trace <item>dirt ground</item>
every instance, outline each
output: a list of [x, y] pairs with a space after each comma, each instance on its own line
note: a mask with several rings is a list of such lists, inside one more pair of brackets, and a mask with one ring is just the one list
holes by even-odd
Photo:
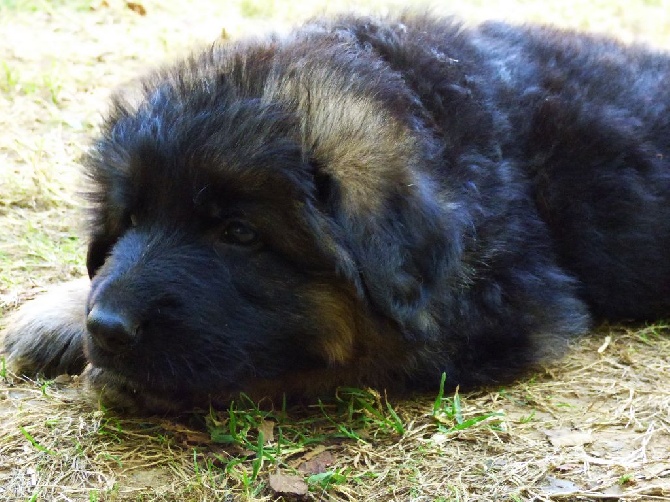
[[[604, 326], [574, 345], [566, 357], [512, 385], [470, 394], [440, 396], [437, 381], [433, 395], [392, 401], [370, 390], [343, 389], [329, 402], [301, 408], [266, 410], [242, 399], [227, 410], [201, 410], [179, 417], [130, 417], [111, 413], [83, 392], [76, 376], [41, 382], [22, 379], [0, 366], [0, 501], [130, 500], [209, 501], [265, 500], [492, 501], [603, 500], [670, 501], [670, 328], [662, 322], [654, 326]], [[53, 283], [84, 275], [77, 159], [97, 127], [110, 90], [156, 63], [185, 53], [190, 46], [287, 26], [325, 8], [324, 4], [262, 0], [210, 1], [0, 0], [0, 316]], [[670, 47], [670, 4], [667, 0], [535, 1], [470, 1], [452, 6], [466, 17], [543, 21], [611, 33], [617, 37]], [[403, 4], [362, 0], [337, 7], [383, 12]]]

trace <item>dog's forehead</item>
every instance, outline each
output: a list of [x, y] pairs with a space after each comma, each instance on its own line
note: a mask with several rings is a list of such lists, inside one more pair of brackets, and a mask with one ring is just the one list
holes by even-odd
[[205, 148], [195, 149], [191, 152], [181, 152], [177, 146], [173, 151], [161, 149], [156, 143], [151, 143], [143, 148], [131, 152], [130, 167], [125, 175], [113, 184], [112, 192], [119, 192], [124, 198], [123, 205], [131, 211], [153, 217], [169, 218], [187, 221], [195, 216], [204, 216], [212, 218], [222, 218], [234, 208], [278, 204], [283, 200], [296, 198], [295, 172], [300, 166], [270, 155], [242, 158], [233, 145], [210, 150]]
[[[242, 195], [250, 198], [267, 197], [285, 200], [299, 190], [301, 194], [313, 192], [313, 166], [321, 166], [320, 172], [342, 187], [342, 196], [352, 211], [376, 211], [386, 189], [385, 179], [411, 186], [416, 180], [404, 170], [404, 166], [417, 164], [418, 146], [413, 121], [409, 126], [405, 116], [413, 107], [413, 96], [403, 94], [402, 80], [389, 66], [367, 67], [368, 53], [352, 58], [350, 41], [332, 45], [326, 35], [322, 40], [300, 39], [288, 44], [245, 46], [245, 55], [229, 48], [206, 53], [199, 59], [179, 65], [144, 82], [144, 96], [140, 105], [123, 109], [116, 129], [127, 128], [132, 139], [125, 144], [140, 159], [132, 170], [136, 186], [150, 187], [156, 178], [169, 179], [168, 189], [149, 194], [156, 207], [165, 207], [187, 192], [198, 208], [212, 206], [207, 200], [225, 200]], [[350, 71], [370, 76], [351, 84]], [[370, 87], [370, 82], [382, 82], [385, 91], [381, 94]]]
[[140, 205], [158, 210], [170, 207], [193, 208], [215, 216], [225, 204], [236, 200], [281, 199], [297, 196], [297, 192], [308, 190], [311, 177], [305, 154], [297, 138], [296, 123], [290, 115], [277, 107], [253, 98], [241, 98], [223, 94], [216, 100], [206, 88], [190, 89], [188, 93], [181, 93], [158, 84], [139, 107], [119, 113], [102, 142], [100, 149], [105, 165], [113, 165], [136, 194], [141, 194]]

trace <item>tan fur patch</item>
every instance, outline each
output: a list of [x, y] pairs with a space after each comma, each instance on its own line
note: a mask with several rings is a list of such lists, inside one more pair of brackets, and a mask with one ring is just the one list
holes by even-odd
[[326, 354], [330, 366], [342, 366], [350, 362], [354, 352], [354, 346], [357, 336], [356, 305], [354, 304], [355, 300], [326, 286], [321, 287], [311, 287], [307, 295], [314, 306], [315, 317], [322, 320], [322, 331], [319, 338], [316, 342], [318, 354]]
[[354, 292], [338, 287], [325, 284], [317, 286], [311, 285], [305, 294], [313, 305], [315, 317], [321, 320], [321, 329], [314, 343], [314, 352], [327, 358], [329, 363], [329, 367], [290, 373], [273, 380], [253, 379], [244, 390], [247, 394], [258, 399], [264, 398], [279, 399], [284, 395], [317, 396], [338, 386], [356, 384], [383, 387], [389, 383], [387, 379], [390, 373], [411, 363], [406, 343], [397, 332], [397, 328], [385, 321], [374, 322], [369, 312], [362, 311]]
[[375, 100], [351, 90], [350, 75], [341, 75], [335, 72], [314, 66], [307, 71], [298, 72], [293, 78], [284, 78], [280, 75], [269, 79], [265, 89], [265, 101], [292, 103], [297, 106], [303, 125], [303, 141], [307, 151], [311, 151], [324, 167], [325, 171], [337, 180], [342, 190], [343, 206], [354, 215], [363, 213], [376, 214], [394, 187], [403, 186], [410, 187], [417, 181], [408, 166], [416, 164], [417, 146], [415, 136]]

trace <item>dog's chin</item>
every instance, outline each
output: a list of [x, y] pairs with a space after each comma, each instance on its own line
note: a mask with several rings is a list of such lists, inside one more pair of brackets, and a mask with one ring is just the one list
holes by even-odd
[[105, 408], [132, 414], [173, 414], [200, 407], [206, 407], [210, 404], [224, 400], [229, 400], [232, 393], [226, 393], [226, 397], [220, 395], [215, 398], [193, 390], [181, 389], [153, 388], [133, 380], [124, 375], [113, 370], [102, 368], [89, 364], [82, 374], [87, 390]]

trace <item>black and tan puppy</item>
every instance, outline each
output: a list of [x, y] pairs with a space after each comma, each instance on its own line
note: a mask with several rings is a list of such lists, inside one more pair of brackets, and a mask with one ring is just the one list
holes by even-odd
[[223, 401], [241, 390], [253, 395], [311, 395], [343, 383], [394, 388], [435, 388], [443, 371], [451, 384], [480, 385], [509, 379], [545, 353], [560, 352], [569, 337], [589, 330], [590, 318], [649, 319], [670, 314], [670, 56], [601, 38], [539, 27], [519, 27], [490, 23], [468, 29], [455, 21], [408, 17], [395, 22], [348, 18], [309, 24], [290, 36], [217, 47], [142, 79], [134, 90], [115, 96], [111, 113], [84, 165], [93, 185], [88, 271], [92, 282], [70, 284], [29, 304], [10, 321], [4, 343], [9, 360], [18, 371], [51, 374], [86, 370], [90, 381], [113, 403], [156, 410]]

